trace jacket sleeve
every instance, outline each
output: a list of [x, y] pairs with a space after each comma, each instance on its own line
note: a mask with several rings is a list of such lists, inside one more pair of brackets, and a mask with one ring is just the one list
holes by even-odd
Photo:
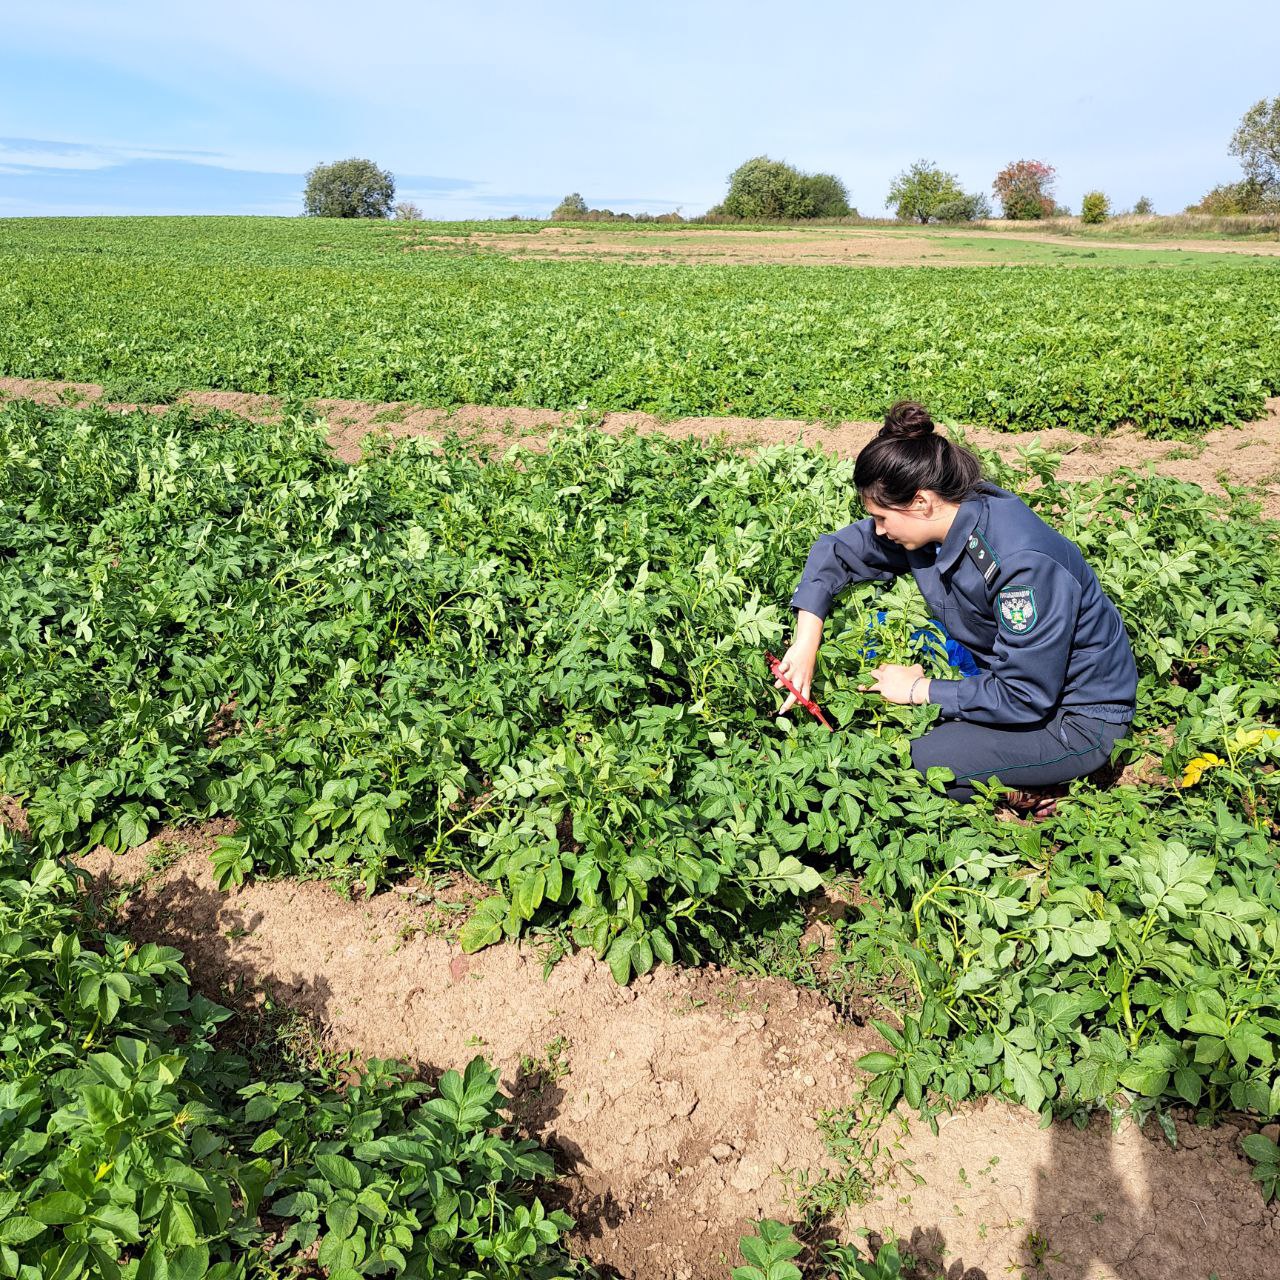
[[932, 680], [928, 700], [941, 707], [944, 715], [982, 724], [1001, 726], [1028, 725], [1045, 721], [1054, 711], [1061, 700], [1077, 628], [1082, 593], [1080, 584], [1070, 572], [1051, 557], [1035, 552], [1023, 552], [1004, 561], [992, 605], [997, 629], [992, 666], [978, 676], [962, 680]]
[[799, 584], [791, 600], [791, 607], [813, 613], [825, 619], [829, 613], [835, 596], [853, 582], [884, 581], [910, 570], [905, 550], [896, 544], [875, 534], [873, 521], [869, 518], [820, 537], [812, 546]]

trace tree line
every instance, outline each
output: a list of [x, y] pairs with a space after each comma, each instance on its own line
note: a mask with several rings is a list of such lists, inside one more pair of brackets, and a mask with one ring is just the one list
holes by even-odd
[[[857, 217], [844, 182], [831, 173], [806, 173], [787, 163], [762, 155], [747, 160], [730, 174], [725, 198], [697, 221], [797, 221]], [[1244, 175], [1240, 181], [1216, 186], [1186, 212], [1225, 215], [1280, 211], [1280, 98], [1259, 100], [1246, 112], [1231, 139], [1229, 152], [1240, 160]], [[366, 159], [352, 158], [314, 167], [307, 176], [303, 210], [309, 216], [420, 219], [422, 212], [411, 202], [396, 203], [394, 175]], [[964, 192], [958, 176], [923, 158], [896, 175], [885, 199], [900, 220], [919, 223], [973, 221], [992, 217], [992, 205], [984, 192]], [[1057, 171], [1045, 161], [1024, 159], [1011, 162], [993, 179], [992, 192], [1006, 220], [1031, 220], [1072, 214], [1053, 198]], [[579, 192], [565, 197], [550, 215], [552, 221], [684, 221], [680, 213], [632, 214], [590, 208]], [[1084, 223], [1100, 223], [1112, 214], [1109, 198], [1101, 190], [1085, 194], [1079, 215]], [[1142, 196], [1131, 212], [1141, 215], [1154, 213], [1151, 201]]]
[[[842, 181], [830, 173], [807, 174], [784, 162], [762, 155], [748, 160], [729, 175], [727, 197], [694, 221], [703, 222], [788, 222], [858, 217]], [[991, 203], [983, 192], [964, 192], [958, 177], [923, 158], [895, 177], [886, 200], [900, 220], [925, 224], [932, 222], [968, 222], [992, 217]], [[997, 175], [992, 188], [1006, 219], [1032, 219], [1068, 214], [1072, 211], [1056, 204], [1052, 194], [1056, 174], [1053, 166], [1037, 160], [1012, 161]], [[567, 196], [551, 213], [551, 221], [613, 221], [654, 220], [651, 215], [615, 214], [608, 210], [590, 209], [578, 192]], [[1083, 211], [1085, 221], [1102, 221], [1109, 212], [1109, 202], [1099, 191], [1088, 194]], [[1150, 212], [1150, 202], [1143, 198], [1141, 211]], [[665, 215], [660, 220], [680, 221], [679, 215]]]

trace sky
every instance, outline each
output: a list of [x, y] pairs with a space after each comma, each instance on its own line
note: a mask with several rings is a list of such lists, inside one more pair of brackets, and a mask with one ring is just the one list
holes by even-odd
[[957, 174], [965, 190], [987, 192], [997, 171], [1015, 158], [1041, 159], [1057, 168], [1057, 199], [1077, 210], [1084, 191], [1101, 188], [1118, 210], [1147, 195], [1161, 212], [1176, 212], [1241, 173], [1227, 146], [1240, 117], [1257, 99], [1280, 95], [1280, 4], [1245, 0], [1211, 14], [1201, 0], [1074, 5], [845, 2], [822, 0], [791, 6], [747, 0], [543, 1], [334, 3], [330, 0], [208, 0], [200, 6], [143, 0], [0, 0], [0, 216], [91, 214], [300, 214], [305, 173], [317, 163], [364, 156], [395, 174], [398, 196], [438, 219], [544, 216], [570, 191], [614, 211], [698, 214], [724, 197], [728, 173], [757, 154], [840, 177], [860, 213], [881, 217], [892, 178], [919, 158]]

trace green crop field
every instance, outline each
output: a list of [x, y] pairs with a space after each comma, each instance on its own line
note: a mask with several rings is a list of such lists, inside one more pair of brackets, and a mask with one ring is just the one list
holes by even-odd
[[0, 221], [0, 374], [104, 382], [121, 398], [164, 399], [191, 388], [380, 400], [653, 411], [658, 414], [870, 418], [900, 396], [917, 396], [948, 419], [1015, 430], [1062, 425], [1099, 430], [1130, 420], [1152, 435], [1176, 435], [1260, 415], [1266, 397], [1280, 390], [1280, 270], [1268, 260], [1187, 270], [1024, 266], [935, 270], [868, 268], [547, 262], [489, 254], [412, 251], [398, 226], [287, 220], [177, 218]]

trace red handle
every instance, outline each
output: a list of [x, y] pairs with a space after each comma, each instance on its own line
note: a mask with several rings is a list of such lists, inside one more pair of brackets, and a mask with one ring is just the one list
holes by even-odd
[[767, 652], [765, 656], [767, 664], [771, 673], [797, 701], [826, 727], [834, 733], [834, 728], [828, 721], [816, 702], [804, 695], [781, 670], [781, 661], [771, 653]]

